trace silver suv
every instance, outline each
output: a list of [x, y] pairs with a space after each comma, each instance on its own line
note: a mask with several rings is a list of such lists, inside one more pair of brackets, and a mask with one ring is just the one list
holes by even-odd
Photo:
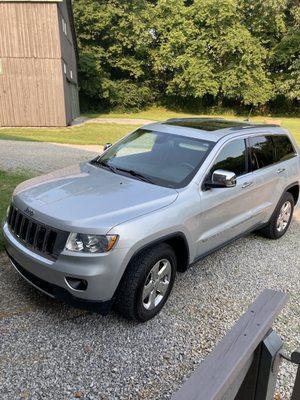
[[171, 291], [177, 271], [184, 271], [193, 263], [226, 244], [252, 231], [257, 231], [271, 239], [279, 239], [288, 229], [299, 196], [300, 158], [296, 143], [287, 131], [277, 126], [252, 124], [245, 122], [195, 118], [191, 119], [174, 119], [148, 125], [135, 131], [104, 151], [101, 155], [89, 162], [67, 168], [27, 181], [16, 188], [3, 230], [7, 252], [16, 270], [31, 284], [49, 296], [59, 298], [81, 307], [89, 307], [105, 315], [112, 305], [127, 318], [145, 321], [153, 317], [161, 310]]

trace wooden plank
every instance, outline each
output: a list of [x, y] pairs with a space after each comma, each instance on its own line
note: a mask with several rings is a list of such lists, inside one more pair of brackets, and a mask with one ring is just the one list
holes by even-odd
[[57, 19], [57, 4], [43, 3], [4, 3], [0, 1], [0, 57], [5, 58], [61, 58], [60, 35]]
[[0, 122], [0, 126], [65, 126], [66, 122], [64, 92], [61, 59], [52, 59], [16, 58], [2, 58], [3, 71], [3, 75], [0, 76], [0, 97], [1, 103]]
[[288, 296], [284, 293], [266, 289], [248, 309], [224, 338], [219, 343], [214, 350], [201, 364], [178, 392], [172, 398], [172, 400], [220, 400], [225, 398], [227, 391], [233, 387], [241, 372], [249, 362], [259, 344], [264, 338], [268, 332], [276, 318], [288, 300]]

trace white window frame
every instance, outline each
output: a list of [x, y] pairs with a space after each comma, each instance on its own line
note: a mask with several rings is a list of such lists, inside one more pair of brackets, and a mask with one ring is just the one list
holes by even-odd
[[67, 24], [66, 20], [62, 17], [62, 29], [65, 35], [67, 36]]

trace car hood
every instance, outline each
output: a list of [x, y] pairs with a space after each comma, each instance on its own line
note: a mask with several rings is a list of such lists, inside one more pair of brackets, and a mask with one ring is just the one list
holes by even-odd
[[88, 163], [69, 167], [26, 181], [17, 187], [13, 195], [13, 201], [16, 207], [23, 211], [27, 209], [27, 213], [32, 214], [32, 218], [58, 229], [77, 232], [101, 234], [106, 233], [113, 227], [124, 222], [167, 206], [176, 200], [178, 192], [174, 189], [157, 186], [139, 180], [116, 174]]

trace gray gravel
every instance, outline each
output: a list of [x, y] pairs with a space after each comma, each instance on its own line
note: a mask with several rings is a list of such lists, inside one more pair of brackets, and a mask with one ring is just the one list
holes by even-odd
[[[129, 323], [113, 313], [105, 317], [72, 308], [39, 293], [23, 282], [11, 268], [5, 256], [0, 257], [0, 289], [1, 293], [0, 308], [0, 377], [1, 399], [73, 399], [80, 395], [85, 399], [169, 399], [171, 393], [177, 389], [185, 379], [209, 352], [255, 298], [265, 287], [287, 291], [291, 296], [290, 301], [278, 319], [275, 327], [285, 341], [287, 350], [292, 350], [299, 346], [300, 280], [299, 246], [300, 220], [292, 223], [289, 233], [279, 241], [271, 241], [252, 235], [208, 257], [184, 274], [179, 274], [172, 294], [164, 309], [158, 317], [145, 324]], [[288, 398], [296, 369], [285, 362], [281, 368], [279, 390], [284, 399]]]
[[[6, 256], [0, 254], [0, 378], [1, 400], [28, 399], [36, 400], [45, 399], [65, 400], [78, 398], [94, 400], [169, 399], [172, 392], [179, 388], [183, 381], [213, 348], [226, 332], [264, 288], [279, 289], [290, 293], [290, 301], [276, 322], [275, 328], [285, 341], [287, 351], [293, 350], [300, 345], [300, 260], [299, 240], [300, 228], [300, 215], [299, 211], [287, 235], [279, 241], [271, 241], [252, 235], [211, 255], [184, 274], [179, 274], [172, 294], [164, 309], [158, 317], [145, 324], [130, 323], [113, 313], [105, 317], [72, 308], [39, 293], [24, 282], [10, 266]], [[30, 169], [37, 172], [47, 171], [92, 158], [97, 153], [45, 143], [0, 141], [0, 169]], [[283, 399], [288, 399], [295, 374], [295, 368], [284, 361], [281, 368], [278, 390]]]
[[0, 169], [7, 170], [15, 170], [19, 169], [24, 170], [30, 170], [36, 172], [47, 172], [84, 161], [90, 160], [100, 153], [101, 149], [99, 145], [99, 152], [93, 152], [82, 149], [48, 143], [22, 141], [0, 140]]

